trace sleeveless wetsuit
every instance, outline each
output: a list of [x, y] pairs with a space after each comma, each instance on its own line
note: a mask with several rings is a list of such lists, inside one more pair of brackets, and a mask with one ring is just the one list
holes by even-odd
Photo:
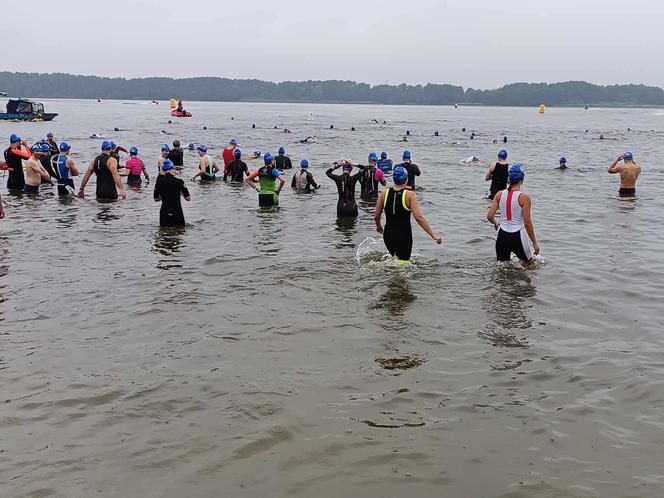
[[496, 242], [496, 253], [498, 261], [510, 261], [511, 253], [514, 253], [520, 260], [525, 261], [532, 259], [534, 253], [532, 247], [531, 242], [526, 232], [523, 217], [523, 210], [518, 201], [521, 191], [512, 191], [507, 189], [502, 191], [499, 203], [499, 207], [501, 215], [500, 226]]
[[497, 162], [495, 166], [494, 170], [492, 174], [490, 190], [490, 199], [494, 198], [496, 193], [507, 188], [509, 164], [501, 164]]
[[107, 154], [101, 154], [94, 159], [94, 171], [97, 177], [96, 194], [97, 199], [101, 199], [116, 200], [118, 197], [116, 186], [111, 172], [108, 168], [107, 163], [111, 156]]
[[160, 226], [166, 227], [185, 226], [185, 221], [181, 203], [181, 196], [188, 197], [189, 192], [182, 179], [177, 178], [171, 174], [159, 175], [155, 184], [154, 196], [155, 200], [161, 199], [160, 218]]
[[214, 169], [214, 161], [212, 157], [208, 154], [204, 155], [206, 156], [202, 156], [207, 158], [208, 164], [205, 169], [203, 173], [200, 177], [202, 181], [212, 181], [216, 180]]
[[58, 181], [58, 193], [60, 196], [75, 195], [73, 179], [69, 177], [70, 171], [66, 164], [69, 156], [60, 154], [56, 156], [56, 169]]
[[294, 174], [291, 184], [291, 187], [295, 189], [299, 193], [309, 193], [313, 191], [318, 188], [318, 185], [316, 184], [312, 174], [305, 169], [301, 169], [300, 171]]
[[284, 169], [292, 169], [292, 164], [291, 160], [289, 156], [282, 155], [278, 155], [275, 159], [275, 162], [277, 169], [283, 170]]
[[386, 216], [386, 223], [384, 229], [383, 239], [386, 246], [391, 255], [396, 255], [400, 261], [406, 261], [410, 260], [413, 245], [411, 223], [411, 211], [407, 206], [408, 189], [403, 189], [396, 192], [392, 187], [386, 191], [383, 205]]
[[245, 162], [240, 159], [236, 159], [229, 163], [226, 167], [223, 178], [225, 182], [229, 176], [231, 182], [244, 182], [244, 175], [247, 174], [248, 176], [248, 168]]
[[355, 187], [363, 172], [361, 171], [351, 176], [349, 172], [345, 172], [341, 175], [337, 175], [333, 174], [333, 168], [326, 170], [326, 175], [336, 183], [338, 190], [337, 216], [341, 218], [354, 218], [358, 216], [358, 209], [355, 197]]
[[364, 200], [375, 200], [379, 197], [378, 186], [379, 182], [384, 182], [385, 178], [382, 171], [372, 167], [369, 167], [363, 171], [361, 178], [360, 176], [361, 192], [361, 198]]
[[392, 160], [388, 159], [380, 159], [377, 164], [378, 168], [385, 173], [391, 172], [393, 167], [393, 164]]
[[7, 188], [11, 190], [23, 190], [25, 183], [25, 177], [23, 169], [22, 160], [30, 157], [28, 153], [24, 152], [20, 149], [11, 148], [5, 149], [4, 156], [7, 167], [12, 170], [8, 172]]
[[259, 169], [259, 184], [260, 188], [259, 193], [259, 206], [277, 206], [279, 203], [279, 197], [276, 191], [276, 182], [279, 175], [279, 171], [271, 166], [265, 166]]

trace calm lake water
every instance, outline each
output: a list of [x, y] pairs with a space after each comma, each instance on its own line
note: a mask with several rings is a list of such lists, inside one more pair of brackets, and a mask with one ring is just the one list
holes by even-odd
[[[274, 151], [283, 144], [294, 161], [307, 157], [322, 190], [299, 197], [285, 188], [278, 211], [259, 211], [255, 192], [243, 186], [191, 183], [197, 155], [186, 152], [184, 176], [194, 199], [184, 207], [188, 226], [177, 232], [160, 231], [151, 185], [114, 204], [98, 204], [90, 184], [87, 199], [60, 201], [48, 187], [38, 199], [5, 195], [5, 178], [0, 178], [8, 218], [0, 222], [0, 495], [10, 497], [352, 497], [443, 496], [447, 498], [660, 497], [664, 495], [664, 267], [661, 216], [664, 187], [664, 110], [651, 109], [574, 109], [478, 108], [268, 104], [186, 103], [194, 117], [170, 123], [167, 103], [44, 101], [48, 112], [61, 113], [54, 123], [0, 123], [0, 139], [5, 145], [11, 132], [33, 141], [51, 131], [69, 142], [80, 170], [95, 156], [100, 143], [88, 136], [99, 132], [127, 148], [136, 144], [154, 177], [160, 144], [174, 140], [212, 145], [216, 158], [231, 137], [237, 137], [244, 151]], [[384, 249], [374, 229], [370, 205], [361, 205], [358, 221], [350, 228], [336, 224], [336, 187], [323, 173], [332, 161], [348, 157], [363, 163], [370, 150], [400, 158], [405, 129], [413, 130], [408, 146], [421, 170], [419, 198], [432, 227], [445, 238], [438, 247], [414, 224], [415, 262], [404, 270], [380, 260]], [[523, 162], [542, 254], [534, 270], [495, 266], [495, 231], [484, 219], [488, 205], [484, 169], [460, 164], [471, 154], [491, 162], [501, 147], [491, 140], [508, 135], [509, 160]], [[636, 200], [617, 199], [618, 179], [605, 172], [613, 158], [630, 149], [643, 169]], [[570, 171], [554, 171], [561, 154], [567, 157]], [[316, 144], [295, 143], [310, 134], [320, 137]]]

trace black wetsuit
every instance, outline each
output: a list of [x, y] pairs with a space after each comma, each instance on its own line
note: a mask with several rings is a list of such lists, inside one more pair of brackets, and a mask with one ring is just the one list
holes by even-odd
[[155, 200], [161, 199], [162, 204], [160, 210], [160, 226], [165, 227], [185, 226], [185, 221], [181, 203], [181, 196], [189, 197], [189, 192], [182, 179], [177, 178], [171, 174], [168, 173], [163, 175], [159, 175], [155, 184], [154, 195]]
[[406, 169], [408, 173], [408, 180], [407, 185], [414, 189], [415, 187], [415, 177], [421, 174], [419, 167], [415, 164], [407, 162], [402, 163], [396, 166], [400, 166]]
[[7, 167], [11, 169], [8, 173], [7, 188], [11, 190], [23, 190], [25, 183], [25, 178], [22, 163], [22, 157], [12, 152], [13, 149], [10, 147], [4, 151], [4, 156]]
[[249, 174], [247, 164], [238, 158], [229, 163], [226, 167], [224, 172], [223, 179], [225, 182], [229, 176], [231, 182], [244, 182], [244, 176]]
[[183, 165], [183, 161], [184, 153], [182, 147], [171, 149], [168, 155], [168, 159], [172, 161], [174, 166], [178, 167], [182, 167]]
[[[48, 174], [50, 178], [58, 178], [58, 175], [55, 173], [53, 165], [51, 161], [51, 156], [43, 154], [39, 157], [39, 161]], [[41, 184], [49, 184], [51, 181], [43, 178], [41, 180]]]
[[509, 164], [502, 164], [497, 162], [493, 171], [491, 180], [490, 193], [490, 199], [493, 199], [496, 193], [503, 190], [507, 189], [508, 175]]
[[326, 171], [326, 175], [336, 182], [339, 197], [337, 205], [337, 216], [341, 218], [348, 217], [354, 218], [358, 216], [358, 209], [355, 197], [355, 186], [364, 172], [361, 171], [351, 176], [347, 171], [340, 175], [333, 174], [334, 169], [331, 168]]
[[[295, 173], [292, 178], [291, 187], [298, 189], [298, 192], [304, 192], [309, 193], [321, 187], [316, 183], [312, 174], [305, 169], [301, 169], [300, 171]], [[304, 178], [301, 177], [304, 175]], [[298, 179], [300, 180], [298, 183]]]
[[118, 196], [116, 186], [111, 172], [108, 168], [107, 163], [111, 156], [108, 154], [101, 154], [94, 159], [94, 171], [97, 177], [96, 194], [97, 199], [117, 200]]
[[405, 261], [410, 259], [413, 245], [411, 223], [411, 210], [405, 207], [406, 203], [406, 199], [408, 195], [414, 195], [413, 193], [409, 194], [407, 189], [396, 191], [391, 187], [385, 194], [384, 210], [386, 215], [386, 222], [383, 235], [384, 242], [391, 255], [396, 255], [399, 260]]
[[59, 148], [57, 144], [54, 140], [47, 140], [47, 143], [49, 147], [49, 153], [51, 157], [59, 155]]
[[375, 200], [379, 197], [378, 186], [379, 182], [376, 176], [377, 168], [371, 167], [364, 167], [362, 172], [362, 176], [360, 177], [361, 193], [361, 198], [364, 200]]
[[283, 155], [278, 155], [275, 159], [276, 168], [281, 170], [288, 169], [292, 169], [292, 165], [290, 157]]

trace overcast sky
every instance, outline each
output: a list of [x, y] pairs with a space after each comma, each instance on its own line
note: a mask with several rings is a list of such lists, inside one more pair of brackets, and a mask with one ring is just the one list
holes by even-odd
[[542, 82], [584, 80], [599, 84], [640, 83], [664, 86], [664, 66], [661, 62], [664, 45], [664, 2], [659, 0], [437, 0], [244, 0], [116, 0], [104, 3], [87, 0], [26, 0], [14, 9], [17, 22], [8, 22], [9, 11], [3, 7], [3, 37], [0, 47], [0, 70], [35, 72], [57, 72], [132, 77], [155, 76], [218, 76], [269, 80], [348, 79], [371, 83], [451, 83], [473, 88], [492, 88], [515, 81]]

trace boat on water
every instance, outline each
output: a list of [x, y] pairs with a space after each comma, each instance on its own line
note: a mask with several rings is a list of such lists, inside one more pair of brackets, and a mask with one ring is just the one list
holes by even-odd
[[184, 111], [172, 110], [171, 113], [172, 116], [177, 117], [192, 117], [192, 115], [190, 112], [186, 111]]
[[6, 113], [0, 113], [0, 120], [9, 121], [32, 121], [36, 122], [47, 121], [51, 121], [59, 115], [56, 113], [45, 113], [43, 104], [26, 99], [10, 99], [6, 106]]

